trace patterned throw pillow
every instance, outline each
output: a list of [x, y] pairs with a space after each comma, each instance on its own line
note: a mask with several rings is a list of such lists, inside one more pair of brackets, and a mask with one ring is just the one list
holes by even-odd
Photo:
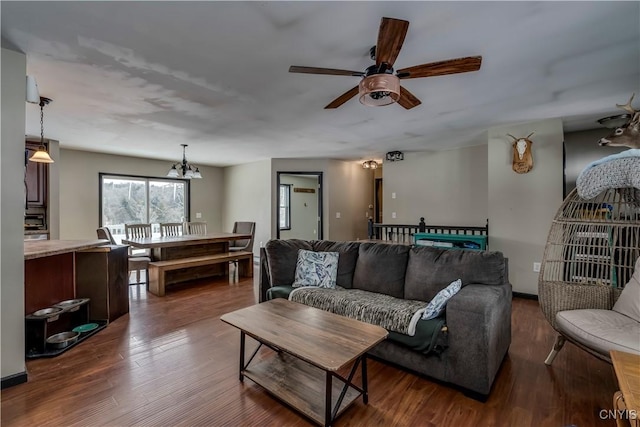
[[335, 288], [336, 284], [339, 252], [317, 252], [300, 249], [298, 255], [294, 281], [292, 287], [313, 286], [324, 288]]
[[461, 289], [462, 283], [461, 279], [458, 279], [439, 292], [429, 303], [426, 308], [424, 314], [423, 312], [422, 320], [427, 320], [432, 319], [440, 315], [444, 311], [447, 301], [453, 296]]

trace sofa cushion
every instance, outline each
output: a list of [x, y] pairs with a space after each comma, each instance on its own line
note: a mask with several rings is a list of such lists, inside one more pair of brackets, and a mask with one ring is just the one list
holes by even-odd
[[347, 289], [352, 287], [353, 277], [356, 265], [360, 243], [356, 242], [337, 242], [321, 240], [311, 242], [312, 250], [320, 252], [339, 252], [337, 277], [336, 280], [337, 285]]
[[336, 252], [318, 252], [299, 249], [298, 256], [293, 287], [314, 286], [325, 288], [335, 288], [336, 282], [339, 254]]
[[503, 254], [499, 252], [464, 250], [442, 249], [430, 247], [413, 247], [409, 254], [404, 291], [404, 298], [415, 300], [431, 301], [437, 293], [446, 287], [454, 280], [461, 279], [464, 286], [472, 284], [501, 285], [505, 283], [505, 263]]
[[640, 354], [640, 323], [631, 318], [612, 310], [593, 309], [563, 310], [556, 314], [556, 320], [559, 332], [609, 358], [609, 350], [617, 350], [636, 354]]
[[633, 319], [640, 322], [640, 256], [635, 264], [635, 269], [631, 278], [624, 288], [621, 294], [612, 309]]
[[288, 240], [271, 240], [266, 243], [265, 247], [265, 251], [269, 267], [270, 282], [272, 286], [290, 285], [294, 282], [296, 266], [299, 249], [312, 250], [311, 244], [308, 241], [295, 239]]
[[361, 243], [359, 247], [359, 252], [353, 279], [353, 288], [365, 290], [384, 294], [403, 299], [404, 291], [405, 274], [410, 247], [405, 245], [390, 244], [382, 243]]

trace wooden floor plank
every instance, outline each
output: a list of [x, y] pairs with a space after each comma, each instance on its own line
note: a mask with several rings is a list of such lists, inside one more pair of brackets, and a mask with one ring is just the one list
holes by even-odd
[[[27, 360], [29, 382], [1, 391], [1, 425], [7, 426], [310, 426], [310, 422], [275, 399], [251, 381], [239, 382], [238, 374], [239, 331], [219, 320], [222, 314], [253, 304], [256, 293], [252, 279], [230, 280], [214, 279], [170, 288], [164, 298], [147, 294], [143, 285], [130, 287], [130, 312], [84, 342], [55, 358]], [[570, 425], [614, 427], [613, 420], [599, 420], [598, 411], [611, 408], [612, 395], [617, 388], [611, 366], [567, 343], [550, 368], [542, 363], [555, 339], [555, 334], [543, 317], [536, 301], [517, 299], [513, 302], [512, 343], [488, 400], [483, 403], [469, 398], [457, 389], [370, 359], [368, 363], [369, 405], [359, 399], [336, 421], [335, 426], [544, 426], [562, 427]], [[254, 341], [248, 340], [247, 349], [253, 349]], [[359, 373], [353, 378], [356, 384], [360, 382]]]

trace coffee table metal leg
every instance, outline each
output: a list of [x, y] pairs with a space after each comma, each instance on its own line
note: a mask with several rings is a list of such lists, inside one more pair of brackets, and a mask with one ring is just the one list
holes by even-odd
[[243, 372], [245, 368], [244, 362], [245, 352], [245, 335], [244, 331], [241, 331], [240, 352], [239, 373], [239, 379], [242, 383], [244, 378]]
[[325, 404], [325, 427], [330, 426], [332, 422], [332, 375], [330, 371], [326, 371], [326, 381]]
[[366, 405], [368, 402], [368, 392], [367, 371], [367, 358], [366, 354], [367, 353], [363, 354], [361, 359], [362, 379], [363, 399], [363, 401]]

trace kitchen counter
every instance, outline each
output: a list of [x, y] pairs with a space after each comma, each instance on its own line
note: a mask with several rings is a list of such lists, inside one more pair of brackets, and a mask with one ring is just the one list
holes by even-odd
[[93, 240], [28, 240], [24, 242], [24, 259], [28, 260], [73, 252], [80, 250], [92, 248], [105, 245], [109, 243], [107, 240], [97, 239]]

